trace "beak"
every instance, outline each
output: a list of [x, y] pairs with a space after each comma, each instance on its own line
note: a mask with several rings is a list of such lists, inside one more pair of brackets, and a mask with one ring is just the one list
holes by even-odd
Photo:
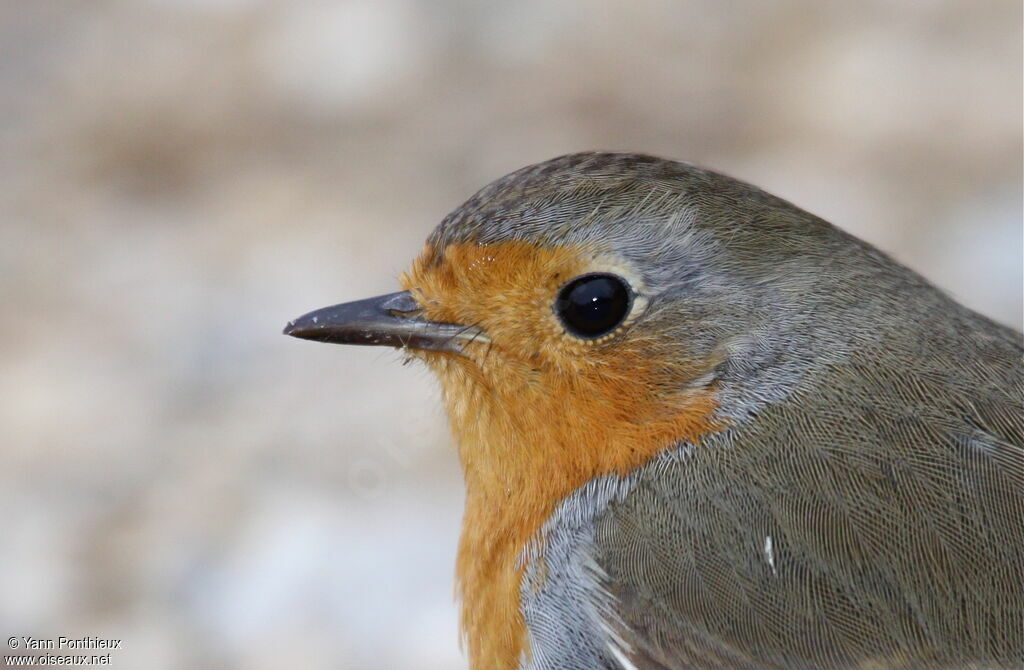
[[294, 337], [330, 343], [387, 346], [454, 353], [460, 353], [467, 342], [478, 339], [486, 341], [483, 331], [475, 327], [429, 321], [421, 317], [421, 308], [408, 291], [404, 291], [323, 308], [306, 314], [288, 323], [283, 333]]

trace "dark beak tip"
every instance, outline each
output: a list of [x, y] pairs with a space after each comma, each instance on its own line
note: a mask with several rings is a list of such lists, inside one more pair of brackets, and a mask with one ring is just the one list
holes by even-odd
[[282, 334], [300, 339], [316, 340], [321, 339], [328, 333], [322, 324], [316, 324], [307, 319], [301, 318], [289, 321], [282, 331]]
[[290, 321], [281, 332], [285, 335], [300, 339], [329, 341], [329, 340], [330, 330], [321, 326], [308, 323], [301, 319]]

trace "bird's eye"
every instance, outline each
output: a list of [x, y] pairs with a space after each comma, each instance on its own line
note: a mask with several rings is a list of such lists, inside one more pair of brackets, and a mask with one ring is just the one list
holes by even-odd
[[586, 274], [569, 281], [560, 290], [554, 304], [554, 311], [570, 334], [587, 339], [594, 339], [610, 333], [624, 321], [630, 310], [632, 301], [632, 293], [626, 282], [620, 277], [610, 274]]

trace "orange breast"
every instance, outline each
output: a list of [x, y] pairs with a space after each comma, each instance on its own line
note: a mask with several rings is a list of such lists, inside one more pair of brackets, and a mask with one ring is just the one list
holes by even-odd
[[525, 628], [518, 604], [522, 567], [517, 562], [523, 550], [563, 498], [591, 479], [605, 474], [627, 474], [678, 441], [693, 441], [718, 428], [712, 416], [717, 404], [709, 389], [686, 390], [686, 382], [707, 373], [711, 362], [692, 360], [645, 337], [628, 337], [614, 343], [584, 344], [560, 332], [549, 305], [563, 281], [587, 270], [595, 257], [591, 249], [565, 248], [543, 249], [517, 242], [495, 245], [450, 245], [441, 257], [430, 247], [402, 283], [416, 294], [429, 319], [482, 326], [492, 342], [470, 344], [464, 357], [431, 352], [421, 354], [438, 375], [466, 477], [467, 499], [457, 566], [458, 587], [462, 600], [462, 625], [473, 668], [514, 669], [525, 646]]

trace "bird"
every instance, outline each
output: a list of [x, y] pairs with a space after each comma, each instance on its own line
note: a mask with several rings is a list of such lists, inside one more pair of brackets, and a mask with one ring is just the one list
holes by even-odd
[[691, 164], [632, 153], [584, 152], [527, 166], [487, 185], [438, 224], [394, 293], [317, 310], [288, 323], [284, 334], [315, 341], [395, 347], [436, 373], [465, 478], [466, 500], [455, 570], [464, 645], [473, 670], [1024, 668], [1024, 345], [1021, 334], [968, 309], [880, 250], [778, 197], [733, 178]]

